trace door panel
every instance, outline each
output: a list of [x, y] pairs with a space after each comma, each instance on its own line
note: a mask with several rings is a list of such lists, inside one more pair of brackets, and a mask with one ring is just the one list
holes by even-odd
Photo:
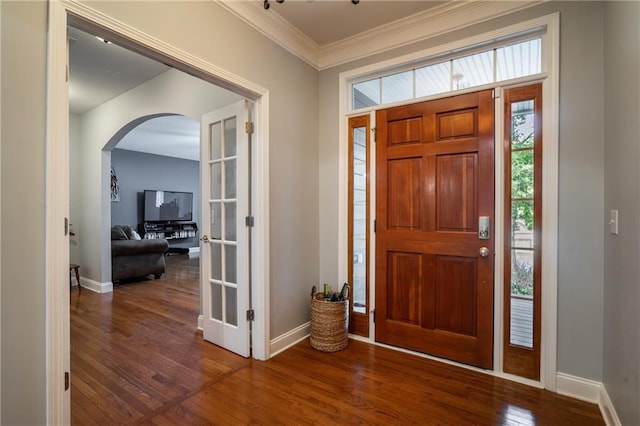
[[414, 253], [388, 252], [388, 289], [389, 289], [387, 301], [388, 311], [388, 319], [416, 325], [421, 324], [421, 290], [423, 279], [423, 258], [420, 254]]
[[436, 157], [436, 181], [437, 189], [435, 194], [437, 210], [437, 231], [457, 231], [474, 232], [477, 215], [475, 197], [477, 193], [477, 155], [473, 153], [464, 153], [460, 154], [440, 155]]
[[238, 124], [247, 121], [248, 106], [245, 101], [202, 116], [201, 157], [208, 162], [202, 165], [201, 185], [202, 193], [209, 195], [202, 198], [202, 213], [201, 278], [203, 305], [203, 331], [204, 339], [246, 357], [250, 355], [249, 327], [244, 315], [249, 306], [249, 238], [247, 229], [243, 224], [248, 212], [249, 189], [248, 142], [244, 127]]
[[435, 296], [433, 299], [435, 307], [435, 328], [442, 330], [474, 336], [476, 335], [476, 294], [475, 289], [477, 264], [475, 258], [467, 258], [459, 256], [436, 256], [435, 275], [433, 284]]
[[[377, 114], [376, 167], [377, 171], [376, 242], [376, 340], [486, 368], [492, 368], [493, 332], [493, 231], [485, 241], [478, 238], [478, 216], [488, 216], [491, 224], [494, 216], [494, 136], [493, 102], [491, 90], [439, 100], [381, 110]], [[480, 247], [488, 247], [490, 255], [484, 258], [479, 255]]]
[[389, 227], [393, 229], [411, 229], [420, 228], [421, 192], [421, 158], [405, 159], [392, 160], [388, 162], [389, 200], [389, 212], [388, 219]]

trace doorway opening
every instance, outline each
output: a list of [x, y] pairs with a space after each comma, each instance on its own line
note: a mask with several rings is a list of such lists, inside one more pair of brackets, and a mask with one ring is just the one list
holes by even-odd
[[[69, 244], [68, 237], [57, 233], [53, 224], [68, 219], [69, 158], [64, 155], [69, 152], [68, 101], [68, 90], [66, 82], [67, 46], [67, 26], [69, 25], [118, 44], [125, 48], [166, 64], [220, 88], [231, 91], [238, 97], [251, 100], [255, 107], [254, 123], [256, 144], [254, 162], [257, 171], [252, 178], [256, 196], [251, 201], [256, 212], [253, 230], [255, 247], [251, 258], [254, 276], [253, 301], [257, 313], [253, 328], [253, 358], [267, 359], [269, 355], [268, 273], [264, 273], [268, 263], [268, 245], [266, 240], [268, 219], [268, 136], [265, 131], [268, 114], [268, 90], [209, 64], [200, 62], [193, 57], [131, 28], [123, 26], [105, 16], [96, 15], [73, 3], [51, 3], [49, 17], [49, 79], [48, 114], [47, 199], [51, 201], [47, 221], [47, 275], [51, 280], [48, 286], [51, 290], [47, 293], [48, 377], [47, 383], [48, 417], [52, 423], [69, 423], [69, 393], [64, 384], [65, 372], [69, 372], [69, 298], [61, 299], [57, 295], [69, 294], [68, 260]], [[102, 188], [106, 188], [110, 179], [109, 161], [98, 149], [91, 158], [90, 164], [85, 164], [92, 174], [82, 185], [83, 191], [102, 193]], [[97, 226], [80, 230], [89, 238], [95, 237], [94, 241], [109, 241], [107, 222], [102, 219], [102, 212], [109, 211], [110, 195], [106, 192], [96, 198], [94, 209], [99, 220]], [[109, 274], [108, 250], [104, 250], [103, 245], [96, 244], [88, 249], [99, 260], [82, 271], [90, 278], [101, 284]], [[101, 129], [102, 143], [115, 133], [106, 127]], [[61, 263], [55, 253], [66, 253]]]

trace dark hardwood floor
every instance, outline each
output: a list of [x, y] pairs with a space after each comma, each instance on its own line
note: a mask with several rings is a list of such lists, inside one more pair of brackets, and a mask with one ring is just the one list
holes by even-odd
[[214, 424], [320, 424], [559, 425], [599, 425], [604, 423], [597, 406], [483, 374], [352, 340], [347, 349], [336, 353], [322, 353], [311, 348], [307, 340], [265, 362], [246, 359], [203, 341], [201, 333], [196, 331], [199, 299], [198, 266], [185, 255], [167, 256], [167, 272], [160, 280], [147, 280], [118, 284], [111, 295], [73, 289], [71, 299], [71, 415], [73, 424], [128, 424], [137, 423], [153, 425]]

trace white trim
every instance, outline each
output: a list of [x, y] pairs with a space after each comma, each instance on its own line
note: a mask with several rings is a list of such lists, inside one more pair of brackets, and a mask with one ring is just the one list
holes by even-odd
[[265, 11], [261, 2], [213, 0], [221, 7], [288, 51], [320, 71], [361, 58], [384, 52], [498, 17], [541, 4], [544, 0], [512, 2], [449, 2], [335, 42], [323, 45], [318, 44], [276, 13]]
[[203, 316], [201, 313], [197, 318], [197, 330], [199, 331], [203, 331]]
[[86, 289], [100, 294], [113, 292], [113, 282], [100, 282], [81, 276], [80, 278], [80, 282], [83, 289]]
[[604, 385], [605, 384], [600, 384], [600, 390], [598, 404], [602, 415], [607, 426], [621, 426], [622, 424], [620, 420], [613, 404]]
[[[557, 294], [558, 180], [559, 48], [559, 14], [555, 13], [465, 39], [343, 72], [339, 74], [339, 107], [338, 111], [339, 131], [338, 234], [338, 263], [339, 282], [347, 279], [346, 249], [347, 245], [345, 238], [347, 226], [347, 169], [348, 165], [346, 117], [356, 115], [361, 111], [350, 111], [348, 91], [350, 82], [368, 75], [402, 66], [428, 57], [445, 53], [453, 50], [546, 26], [544, 38], [547, 47], [543, 51], [543, 73], [529, 78], [534, 82], [543, 78], [543, 164], [545, 164], [543, 180], [544, 229], [543, 240], [542, 306], [541, 379], [539, 384], [552, 391], [556, 391], [557, 321]], [[496, 303], [494, 318], [494, 375], [515, 380], [515, 376], [502, 373], [502, 338], [503, 320], [502, 311], [496, 311], [502, 307], [502, 281], [497, 281], [499, 273], [496, 274], [494, 302]], [[496, 252], [500, 254], [504, 235], [498, 232], [495, 236]], [[501, 139], [502, 129], [497, 128], [496, 143]], [[496, 271], [504, 257], [496, 256]], [[501, 87], [510, 82], [494, 83], [494, 87]], [[498, 212], [496, 212], [496, 232], [499, 228]], [[516, 379], [529, 384], [539, 383], [523, 379]], [[517, 79], [517, 83], [524, 83], [529, 79]], [[500, 207], [498, 197], [496, 192], [496, 208]], [[371, 307], [375, 309], [375, 298], [371, 302]], [[439, 97], [447, 97], [453, 94], [447, 93]], [[502, 171], [497, 170], [496, 180]], [[417, 102], [412, 99], [404, 104]], [[374, 333], [369, 340], [373, 343]]]
[[501, 16], [540, 4], [542, 1], [522, 1], [520, 2], [448, 2], [442, 5], [373, 29], [335, 43], [323, 46], [320, 52], [318, 63], [318, 68], [322, 70], [376, 54], [388, 51], [443, 34], [448, 33]]
[[541, 373], [540, 378], [546, 389], [556, 391], [557, 359], [557, 295], [558, 229], [558, 178], [559, 156], [559, 87], [560, 73], [559, 69], [560, 29], [560, 16], [558, 12], [544, 17], [547, 22], [547, 31], [544, 36], [549, 48], [543, 51], [543, 69], [548, 72], [548, 77], [543, 83], [543, 150], [542, 203], [543, 207], [542, 218], [541, 281], [542, 285], [541, 298], [541, 348], [540, 357]]
[[220, 6], [283, 48], [312, 66], [317, 69], [318, 67], [318, 54], [320, 46], [287, 21], [275, 13], [269, 11], [265, 11], [261, 2], [257, 1], [235, 1], [213, 0]]
[[270, 343], [270, 348], [271, 358], [295, 345], [306, 338], [310, 336], [310, 321], [303, 324], [273, 339]]
[[558, 373], [556, 381], [557, 385], [557, 393], [590, 403], [597, 404], [604, 419], [607, 425], [616, 426], [620, 426], [621, 422], [613, 404], [603, 383], [563, 373]]
[[252, 327], [252, 355], [254, 359], [265, 360], [270, 357], [269, 331], [270, 321], [270, 278], [269, 226], [270, 222], [269, 211], [269, 136], [270, 132], [269, 121], [269, 112], [270, 96], [268, 91], [264, 91], [261, 97], [255, 100], [253, 106], [255, 133], [252, 137], [253, 159], [254, 172], [252, 176], [252, 204], [254, 219], [254, 226], [252, 230], [252, 300], [255, 318]]
[[[98, 32], [102, 29], [123, 47], [169, 65], [179, 70], [186, 69], [196, 77], [248, 98], [257, 99], [269, 91], [254, 83], [202, 59], [142, 32], [107, 15], [90, 7], [90, 3], [81, 3], [76, 0], [59, 0], [68, 12], [76, 16], [81, 20], [90, 24], [92, 32]], [[74, 27], [79, 25], [74, 19]]]
[[601, 383], [599, 382], [559, 372], [556, 379], [557, 387], [557, 393], [563, 395], [568, 396], [583, 401], [591, 403], [598, 403], [599, 399]]
[[48, 2], [47, 74], [46, 144], [45, 225], [45, 305], [46, 319], [45, 331], [46, 373], [46, 416], [47, 424], [70, 424], [70, 392], [65, 389], [64, 382], [65, 372], [70, 372], [70, 312], [69, 297], [70, 293], [69, 278], [69, 248], [68, 237], [63, 230], [64, 222], [69, 215], [69, 191], [68, 86], [66, 79], [67, 53], [66, 24], [66, 14], [58, 2]]
[[[47, 424], [68, 424], [70, 420], [70, 407], [69, 392], [64, 392], [64, 371], [69, 371], [70, 344], [68, 339], [69, 325], [68, 238], [59, 231], [62, 225], [62, 218], [68, 216], [68, 184], [59, 184], [68, 175], [68, 109], [60, 106], [68, 104], [68, 92], [65, 80], [66, 58], [66, 33], [67, 17], [72, 15], [87, 25], [94, 26], [120, 38], [127, 48], [162, 60], [180, 70], [188, 69], [193, 75], [253, 100], [256, 106], [256, 154], [254, 164], [256, 171], [255, 179], [260, 183], [254, 200], [256, 224], [253, 229], [255, 263], [253, 268], [254, 280], [253, 297], [257, 320], [253, 323], [254, 357], [258, 359], [267, 359], [269, 352], [269, 257], [268, 230], [269, 186], [268, 175], [269, 131], [268, 124], [269, 92], [260, 86], [157, 39], [74, 0], [49, 1], [47, 84], [47, 169], [46, 254], [46, 292], [47, 409]], [[81, 278], [81, 285], [91, 288], [93, 283]], [[96, 283], [95, 290], [105, 289], [109, 286]], [[66, 257], [66, 262], [55, 256]]]
[[188, 256], [191, 257], [197, 257], [198, 254], [199, 256], [200, 251], [200, 247], [189, 247]]

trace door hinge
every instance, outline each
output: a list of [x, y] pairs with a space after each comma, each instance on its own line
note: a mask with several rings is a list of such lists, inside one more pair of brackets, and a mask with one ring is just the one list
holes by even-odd
[[249, 309], [251, 310], [247, 310], [246, 315], [247, 321], [254, 321], [255, 317], [255, 313], [253, 309]]
[[373, 321], [375, 324], [376, 320], [376, 310], [375, 307], [371, 312], [373, 317]]
[[246, 122], [245, 125], [245, 130], [247, 134], [252, 134], [254, 131], [254, 126], [252, 122]]
[[65, 82], [68, 83], [69, 81], [69, 66], [65, 66]]
[[370, 129], [372, 130], [371, 131], [373, 135], [373, 139], [374, 143], [377, 142], [377, 137], [376, 128], [374, 127]]
[[69, 222], [68, 218], [65, 217], [64, 220], [64, 234], [65, 236], [68, 235], [69, 231]]
[[254, 217], [252, 216], [247, 216], [245, 219], [246, 226], [249, 227], [254, 227]]
[[373, 228], [373, 232], [376, 233], [377, 224], [377, 220], [374, 219]]
[[66, 391], [69, 389], [70, 385], [70, 381], [69, 372], [65, 372], [64, 375], [64, 390]]

